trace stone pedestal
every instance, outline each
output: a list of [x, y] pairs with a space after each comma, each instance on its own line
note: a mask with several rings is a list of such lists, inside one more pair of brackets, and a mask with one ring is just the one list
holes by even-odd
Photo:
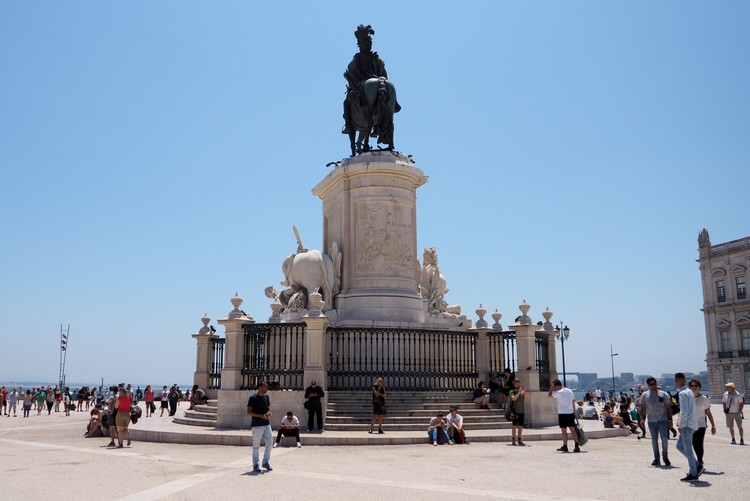
[[489, 381], [491, 377], [490, 356], [490, 346], [488, 334], [493, 331], [491, 328], [483, 327], [485, 328], [473, 328], [469, 330], [477, 332], [476, 353], [476, 368], [479, 381]]
[[530, 392], [539, 391], [539, 373], [536, 367], [535, 348], [535, 334], [538, 326], [534, 324], [520, 325], [522, 324], [515, 324], [508, 327], [516, 332], [517, 366], [516, 375]]
[[416, 189], [427, 181], [427, 177], [409, 158], [397, 153], [384, 151], [367, 153], [344, 160], [312, 190], [323, 200], [323, 248], [327, 252], [335, 241], [342, 254], [341, 287], [335, 302], [337, 313], [337, 325], [366, 322], [402, 324], [416, 323], [423, 324], [425, 320], [424, 304], [417, 287], [421, 269], [417, 258], [416, 235]]
[[194, 373], [194, 377], [193, 384], [204, 390], [210, 398], [216, 398], [216, 390], [209, 390], [210, 382], [210, 373], [212, 361], [211, 340], [219, 337], [211, 332], [208, 326], [210, 319], [206, 314], [201, 320], [205, 323], [198, 333], [191, 335], [196, 340], [197, 348], [196, 369]]
[[225, 326], [225, 357], [221, 383], [222, 389], [231, 390], [239, 389], [242, 385], [242, 378], [241, 371], [243, 367], [244, 333], [242, 326], [247, 323], [250, 323], [247, 318], [242, 319], [224, 319], [217, 321], [221, 324]]

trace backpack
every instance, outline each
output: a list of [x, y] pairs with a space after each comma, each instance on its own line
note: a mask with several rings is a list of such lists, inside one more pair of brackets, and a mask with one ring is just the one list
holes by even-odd
[[134, 424], [136, 424], [138, 420], [142, 415], [142, 410], [139, 406], [135, 405], [132, 405], [130, 410], [131, 422]]
[[678, 400], [679, 394], [673, 395], [672, 396], [671, 392], [667, 392], [670, 398], [671, 407], [673, 416], [680, 413], [679, 398]]

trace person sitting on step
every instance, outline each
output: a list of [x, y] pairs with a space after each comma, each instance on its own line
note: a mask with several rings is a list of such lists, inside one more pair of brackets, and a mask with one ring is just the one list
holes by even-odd
[[487, 387], [484, 381], [480, 381], [478, 387], [474, 391], [472, 397], [474, 403], [485, 409], [489, 409], [490, 391]]
[[297, 446], [299, 449], [301, 446], [300, 437], [299, 433], [300, 425], [299, 419], [295, 416], [294, 416], [292, 411], [288, 411], [285, 416], [281, 421], [276, 440], [273, 446], [275, 448], [279, 446], [282, 436], [290, 436], [295, 437]]
[[437, 446], [438, 442], [443, 443], [447, 442], [452, 445], [455, 443], [451, 440], [447, 432], [448, 425], [444, 419], [442, 413], [438, 412], [435, 418], [431, 418], [428, 428], [428, 435], [432, 441], [432, 445]]

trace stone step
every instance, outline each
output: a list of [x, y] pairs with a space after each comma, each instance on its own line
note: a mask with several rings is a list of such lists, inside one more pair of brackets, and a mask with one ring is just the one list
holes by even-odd
[[[389, 413], [391, 409], [400, 409], [427, 410], [431, 412], [443, 411], [448, 412], [451, 406], [457, 407], [459, 413], [476, 411], [487, 412], [499, 412], [499, 407], [495, 404], [491, 404], [490, 409], [482, 409], [472, 402], [455, 402], [455, 401], [439, 403], [409, 402], [393, 402], [389, 401], [386, 403]], [[364, 402], [328, 403], [326, 407], [330, 410], [367, 409], [372, 409], [372, 402]]]
[[200, 426], [204, 427], [207, 426], [211, 426], [215, 427], [217, 424], [217, 419], [198, 419], [190, 417], [184, 416], [186, 417], [174, 417], [173, 422], [177, 424]]
[[[429, 424], [430, 418], [416, 417], [395, 417], [387, 415], [385, 419], [390, 423], [395, 424], [401, 424], [414, 426], [417, 429], [425, 427]], [[351, 416], [332, 416], [328, 415], [326, 418], [326, 426], [333, 424], [360, 424], [364, 422], [370, 422], [371, 417]], [[493, 418], [487, 418], [464, 420], [466, 424], [480, 424], [498, 425], [507, 422], [504, 418], [497, 417]]]
[[215, 417], [218, 413], [218, 408], [217, 406], [205, 405], [196, 405], [195, 408], [198, 412], [209, 414], [213, 414]]
[[[326, 423], [326, 430], [331, 431], [358, 431], [367, 432], [369, 429], [369, 421], [366, 423], [359, 423], [340, 424]], [[505, 429], [510, 430], [512, 426], [508, 421], [503, 423], [477, 423], [467, 424], [465, 428], [467, 434], [471, 434], [471, 430], [496, 430]], [[383, 429], [386, 433], [389, 431], [416, 431], [414, 432], [424, 431], [426, 436], [427, 426], [428, 425], [424, 424], [418, 427], [410, 424], [395, 424], [384, 421], [383, 425]]]
[[[471, 397], [473, 392], [456, 392], [434, 391], [388, 391], [388, 398], [418, 398], [422, 399], [431, 398], [446, 398], [459, 399]], [[358, 391], [332, 391], [327, 393], [329, 399], [336, 400], [343, 398], [365, 397], [370, 398], [371, 394], [370, 390], [362, 390]]]
[[[394, 418], [404, 418], [431, 419], [438, 413], [423, 410], [403, 409], [404, 410], [393, 409], [389, 409], [385, 417]], [[329, 409], [326, 413], [326, 418], [343, 417], [350, 417], [367, 418], [368, 420], [373, 416], [369, 409], [352, 409], [347, 412], [339, 411], [333, 411]], [[463, 412], [459, 413], [465, 420], [488, 419], [504, 419], [504, 414], [500, 412], [488, 412]], [[443, 412], [443, 417], [447, 414]]]
[[217, 421], [217, 413], [213, 413], [203, 412], [196, 410], [185, 410], [185, 417], [194, 418], [192, 419], [210, 420]]

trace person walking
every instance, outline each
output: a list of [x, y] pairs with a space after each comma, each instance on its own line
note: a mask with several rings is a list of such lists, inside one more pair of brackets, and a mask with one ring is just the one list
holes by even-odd
[[678, 391], [680, 410], [678, 429], [679, 436], [676, 447], [688, 460], [689, 469], [688, 474], [680, 481], [691, 482], [697, 480], [705, 470], [704, 468], [698, 469], [697, 459], [694, 454], [693, 447], [693, 437], [698, 428], [698, 421], [694, 393], [687, 387], [685, 377], [683, 373], [676, 373], [674, 378]]
[[116, 415], [115, 418], [115, 424], [117, 428], [118, 445], [117, 448], [123, 448], [124, 439], [127, 439], [127, 445], [130, 446], [131, 442], [128, 429], [131, 418], [131, 411], [132, 399], [128, 391], [124, 388], [119, 388], [115, 402]]
[[574, 413], [575, 397], [573, 391], [563, 386], [562, 382], [557, 379], [553, 381], [548, 393], [548, 397], [556, 399], [558, 408], [558, 424], [561, 429], [563, 444], [557, 451], [566, 453], [569, 452], [568, 445], [568, 430], [570, 430], [575, 445], [573, 452], [578, 454], [580, 450], [577, 433], [575, 429], [575, 418]]
[[512, 441], [511, 445], [525, 446], [525, 445], [522, 439], [522, 434], [524, 425], [525, 405], [525, 401], [528, 397], [524, 387], [519, 379], [515, 379], [514, 383], [514, 389], [510, 391], [509, 395], [512, 426]]
[[698, 420], [698, 428], [695, 433], [693, 439], [693, 448], [696, 455], [698, 466], [698, 471], [705, 470], [703, 461], [704, 451], [704, 440], [707, 427], [707, 417], [711, 424], [711, 434], [716, 435], [716, 428], [713, 416], [710, 407], [710, 403], [707, 397], [699, 392], [703, 384], [695, 378], [689, 382], [689, 387], [695, 397], [696, 409]]
[[659, 447], [659, 440], [661, 440], [661, 456], [665, 466], [671, 466], [668, 453], [668, 444], [669, 428], [672, 427], [672, 410], [670, 397], [666, 392], [659, 390], [657, 382], [654, 377], [649, 377], [647, 380], [648, 391], [644, 392], [639, 401], [639, 415], [641, 427], [648, 420], [648, 428], [650, 433], [654, 459], [651, 466], [660, 466]]
[[12, 388], [14, 389], [6, 396], [6, 400], [8, 405], [7, 410], [7, 415], [9, 418], [12, 410], [13, 417], [17, 417], [16, 411], [17, 407], [18, 397], [18, 392], [16, 388]]
[[169, 416], [175, 416], [176, 414], [178, 405], [181, 398], [181, 392], [176, 384], [171, 388], [168, 394], [169, 412]]
[[372, 389], [372, 417], [370, 425], [369, 433], [372, 434], [374, 425], [377, 419], [379, 423], [378, 428], [378, 434], [384, 434], [382, 427], [383, 418], [386, 413], [386, 403], [387, 391], [384, 386], [384, 382], [382, 378], [378, 377], [375, 384]]
[[23, 414], [23, 418], [28, 418], [33, 405], [33, 395], [31, 390], [27, 390], [23, 400], [23, 406], [22, 404]]
[[273, 446], [273, 442], [272, 429], [270, 423], [270, 418], [272, 414], [270, 410], [270, 399], [267, 394], [268, 386], [266, 382], [260, 382], [257, 387], [257, 392], [249, 397], [247, 408], [247, 413], [251, 418], [251, 427], [253, 440], [252, 460], [254, 473], [261, 473], [261, 469], [259, 465], [259, 451], [262, 439], [265, 445], [265, 449], [262, 466], [269, 472], [273, 470], [270, 464], [271, 453]]
[[726, 424], [730, 431], [732, 445], [736, 445], [734, 426], [736, 422], [740, 437], [740, 445], [744, 445], [744, 432], [742, 424], [742, 413], [744, 406], [744, 396], [735, 390], [735, 383], [729, 382], [725, 385], [726, 391], [722, 397], [723, 411], [726, 417]]
[[169, 413], [169, 393], [168, 389], [166, 385], [164, 385], [160, 394], [160, 417], [163, 417], [165, 410]]
[[145, 391], [146, 416], [147, 417], [151, 417], [156, 409], [154, 403], [154, 399], [155, 397], [154, 392], [150, 385], [147, 385]]
[[325, 395], [325, 393], [323, 389], [317, 385], [317, 381], [314, 379], [310, 381], [310, 385], [305, 391], [304, 397], [306, 400], [305, 407], [308, 412], [307, 432], [312, 432], [314, 428], [315, 420], [317, 417], [317, 430], [322, 433], [324, 431], [322, 409], [322, 400]]

